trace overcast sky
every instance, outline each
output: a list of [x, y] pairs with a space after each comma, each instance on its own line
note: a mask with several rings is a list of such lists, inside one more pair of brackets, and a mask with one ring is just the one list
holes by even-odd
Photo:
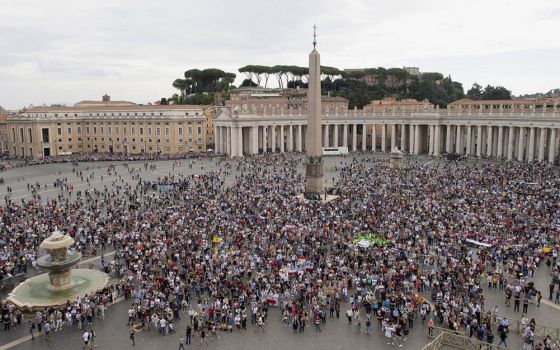
[[560, 0], [391, 0], [222, 0], [177, 1], [111, 0], [80, 1], [72, 0], [0, 0], [0, 105], [13, 110], [31, 104], [73, 103], [85, 99], [100, 99], [105, 92], [115, 99], [144, 103], [174, 94], [171, 83], [188, 69], [213, 67], [236, 73], [238, 68], [247, 64], [283, 64], [306, 65], [308, 53], [312, 47], [312, 25], [318, 25], [318, 47], [323, 64], [343, 68], [420, 66], [421, 71], [438, 71], [463, 83], [466, 91], [474, 82], [505, 86], [515, 94], [541, 92], [560, 87]]

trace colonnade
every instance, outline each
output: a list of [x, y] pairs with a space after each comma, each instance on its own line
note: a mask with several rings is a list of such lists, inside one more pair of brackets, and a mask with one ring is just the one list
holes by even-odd
[[[439, 156], [443, 153], [452, 153], [466, 156], [487, 157], [511, 160], [530, 161], [544, 161], [553, 162], [558, 153], [559, 135], [557, 127], [470, 124], [442, 124], [380, 123], [371, 122], [351, 123], [323, 123], [322, 128], [322, 147], [348, 147], [349, 151], [391, 152], [397, 146], [403, 153]], [[245, 155], [281, 152], [305, 152], [306, 127], [305, 123], [285, 124], [276, 122], [271, 124], [222, 126], [215, 125], [216, 152], [238, 157]]]

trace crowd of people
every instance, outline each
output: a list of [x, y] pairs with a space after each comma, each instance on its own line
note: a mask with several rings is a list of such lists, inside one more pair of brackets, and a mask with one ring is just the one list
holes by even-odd
[[[86, 153], [76, 153], [65, 155], [58, 155], [39, 157], [29, 157], [9, 159], [5, 159], [0, 165], [0, 172], [5, 170], [29, 166], [47, 164], [89, 162], [106, 161], [114, 162], [123, 161], [148, 161], [171, 160], [196, 159], [209, 156], [202, 153], [189, 152], [172, 154], [150, 153], [143, 153], [133, 154], [117, 152], [88, 152]], [[4, 179], [1, 180], [0, 183], [3, 183]]]
[[[62, 182], [59, 196], [45, 201], [8, 202], [0, 211], [0, 276], [9, 276], [33, 266], [40, 242], [56, 229], [77, 239], [75, 249], [93, 254], [114, 250], [113, 259], [102, 259], [103, 270], [119, 281], [116, 285], [37, 314], [35, 322], [41, 330], [47, 323], [56, 331], [59, 323], [84, 329], [121, 295], [130, 302], [128, 326], [155, 332], [162, 336], [179, 331], [189, 343], [194, 335], [203, 343], [222, 332], [244, 331], [250, 324], [263, 333], [268, 326], [271, 306], [279, 308], [283, 326], [295, 333], [303, 333], [309, 325], [317, 332], [325, 331], [330, 318], [339, 318], [341, 312], [356, 333], [380, 332], [390, 345], [403, 346], [414, 326], [447, 328], [485, 342], [507, 344], [508, 326], [495, 306], [485, 304], [485, 290], [492, 289], [503, 293], [506, 304], [513, 298], [514, 310], [526, 315], [533, 303], [560, 292], [558, 247], [560, 224], [560, 170], [556, 167], [523, 163], [463, 162], [459, 164], [443, 162], [427, 165], [408, 160], [400, 166], [372, 157], [358, 157], [340, 163], [337, 177], [329, 192], [338, 198], [330, 201], [305, 201], [295, 195], [304, 192], [303, 160], [298, 155], [267, 155], [232, 161], [213, 159], [211, 168], [199, 175], [171, 174], [154, 181], [144, 180], [131, 162], [127, 167], [136, 182], [115, 179], [108, 187], [74, 192]], [[533, 283], [534, 272], [544, 263], [551, 276], [548, 296]], [[527, 322], [522, 335], [532, 345], [551, 344], [547, 349], [560, 349], [555, 339], [534, 339], [534, 322]], [[355, 245], [355, 236], [371, 232], [389, 242], [371, 247]], [[17, 308], [6, 303], [1, 310], [10, 325], [19, 325]], [[186, 329], [176, 329], [181, 317], [188, 320]], [[233, 178], [233, 184], [226, 184], [226, 178]]]

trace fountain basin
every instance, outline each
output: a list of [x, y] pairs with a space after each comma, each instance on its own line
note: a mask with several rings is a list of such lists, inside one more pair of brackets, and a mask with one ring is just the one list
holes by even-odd
[[77, 296], [83, 297], [85, 295], [96, 291], [105, 287], [109, 280], [109, 276], [101, 271], [93, 269], [71, 269], [70, 287], [62, 290], [51, 290], [50, 285], [49, 274], [44, 274], [28, 279], [17, 286], [8, 296], [8, 301], [25, 310], [31, 311], [36, 310], [40, 310], [50, 306], [60, 306], [66, 304], [67, 300], [74, 301]]
[[57, 270], [63, 270], [71, 267], [79, 262], [82, 256], [81, 252], [67, 251], [66, 254], [66, 260], [60, 261], [54, 260], [50, 254], [46, 254], [39, 257], [36, 261], [37, 266], [42, 269], [51, 271], [52, 270], [56, 271]]

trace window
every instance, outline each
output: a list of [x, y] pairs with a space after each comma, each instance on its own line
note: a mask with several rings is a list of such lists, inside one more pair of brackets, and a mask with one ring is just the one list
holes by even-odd
[[157, 129], [156, 133], [157, 131], [157, 136], [160, 136], [161, 134], [161, 129], [159, 128], [157, 128]]
[[78, 127], [77, 130], [78, 135], [81, 135], [81, 127]]
[[57, 135], [60, 135], [58, 136], [62, 135], [62, 133], [61, 128], [57, 128]]
[[184, 128], [180, 127], [178, 129], [178, 134], [182, 136], [183, 132], [182, 134], [183, 129]]
[[112, 133], [112, 128], [110, 127], [108, 127], [108, 134], [111, 135]]
[[197, 132], [199, 135], [202, 134], [202, 127], [199, 126], [197, 129]]
[[32, 131], [30, 127], [28, 130], [28, 138], [30, 143], [32, 143], [33, 142]]
[[23, 128], [20, 128], [20, 140], [23, 144], [24, 140], [24, 132]]
[[96, 127], [94, 127], [93, 130], [94, 130], [94, 134], [98, 133], [97, 132]]
[[118, 136], [119, 132], [119, 128], [117, 127], [115, 127], [115, 134], [117, 134]]
[[192, 127], [188, 127], [188, 135], [192, 135], [192, 131], [193, 131]]
[[86, 132], [89, 136], [90, 132], [90, 128], [88, 127], [86, 127]]
[[[17, 141], [14, 139], [16, 139], [15, 128], [12, 128], [12, 142], [13, 142]], [[15, 154], [15, 151], [14, 152]]]
[[144, 129], [142, 126], [140, 129], [140, 135], [144, 135]]
[[42, 128], [41, 132], [42, 136], [42, 142], [47, 143], [51, 142], [50, 141], [49, 136], [49, 129], [47, 128]]
[[152, 128], [150, 128], [152, 127], [148, 128], [148, 135], [151, 136], [152, 134]]
[[168, 128], [165, 129], [166, 136], [169, 136], [170, 132], [170, 129]]
[[72, 128], [68, 127], [70, 128], [67, 128], [67, 134], [70, 135], [72, 134]]

